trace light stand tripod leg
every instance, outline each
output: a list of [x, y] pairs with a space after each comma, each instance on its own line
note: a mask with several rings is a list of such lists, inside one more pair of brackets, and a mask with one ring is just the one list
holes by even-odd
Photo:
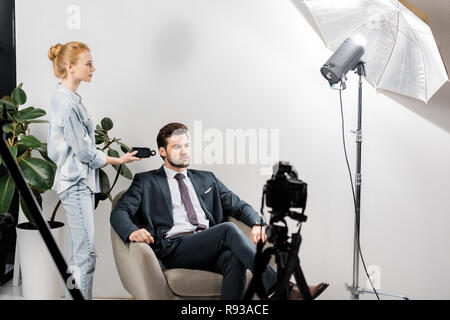
[[409, 300], [409, 298], [404, 295], [400, 294], [394, 294], [381, 292], [377, 291], [377, 293], [371, 290], [361, 289], [360, 291], [361, 293], [370, 294], [377, 294], [383, 296], [398, 298], [405, 300]]

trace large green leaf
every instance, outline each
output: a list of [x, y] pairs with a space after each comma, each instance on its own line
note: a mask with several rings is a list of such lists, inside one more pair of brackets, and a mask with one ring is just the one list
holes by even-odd
[[[35, 224], [34, 221], [34, 220], [22, 196], [20, 196], [20, 204], [23, 212], [25, 216], [30, 223]], [[41, 210], [42, 210], [42, 197], [40, 193], [36, 190], [31, 189], [38, 203]]]
[[6, 133], [13, 133], [14, 129], [13, 128], [13, 124], [11, 123], [9, 124], [8, 124], [4, 126], [3, 127], [3, 131]]
[[0, 214], [2, 214], [8, 212], [14, 194], [15, 186], [14, 182], [12, 178], [9, 174], [7, 174], [0, 179]]
[[25, 114], [31, 111], [35, 110], [35, 108], [31, 106], [30, 107], [24, 108], [20, 110], [21, 115], [22, 114]]
[[7, 106], [7, 110], [14, 110], [16, 106], [15, 105], [13, 101], [10, 96], [5, 96], [1, 99], [0, 100], [0, 104], [3, 104]]
[[22, 110], [18, 112], [18, 116], [15, 118], [21, 121], [26, 121], [36, 119], [46, 115], [46, 111], [40, 108], [29, 107], [27, 108]]
[[42, 143], [41, 147], [36, 149], [41, 155], [55, 170], [56, 172], [56, 167], [57, 167], [55, 163], [49, 158], [47, 151], [47, 143]]
[[[131, 180], [133, 179], [133, 175], [128, 167], [124, 164], [123, 163], [121, 170], [120, 175], [124, 176], [126, 178]], [[113, 165], [114, 169], [117, 171], [119, 167], [118, 165]]]
[[97, 124], [96, 127], [95, 132], [97, 133], [101, 133], [105, 134], [106, 132], [101, 126]]
[[10, 148], [11, 153], [15, 159], [17, 156], [18, 150], [18, 146], [16, 145], [15, 145], [14, 146]]
[[22, 134], [25, 134], [26, 136], [26, 132], [28, 128], [28, 125], [26, 124], [25, 123], [23, 127], [19, 125], [19, 126], [16, 127], [16, 136], [18, 136]]
[[100, 144], [105, 142], [107, 140], [107, 136], [106, 132], [101, 126], [97, 124], [96, 126], [95, 133], [96, 144]]
[[108, 131], [112, 129], [113, 127], [113, 123], [111, 119], [107, 117], [106, 117], [101, 120], [101, 125], [104, 130]]
[[[18, 147], [17, 145], [12, 146], [14, 147], [9, 147], [9, 144], [8, 146], [9, 150], [10, 150], [13, 157], [15, 158], [17, 157]], [[5, 164], [3, 159], [0, 155], [0, 158], [2, 165], [6, 167], [6, 164]]]
[[105, 142], [106, 138], [104, 135], [102, 135], [96, 134], [95, 137], [96, 144], [101, 144]]
[[95, 194], [95, 204], [94, 209], [96, 209], [100, 201], [102, 201], [105, 196], [105, 195], [110, 189], [110, 184], [109, 179], [106, 173], [101, 169], [99, 169], [99, 170], [100, 192]]
[[53, 169], [50, 164], [46, 161], [42, 159], [36, 158], [24, 158], [19, 161], [19, 165], [25, 178], [30, 185], [35, 186], [40, 189], [47, 190], [51, 189], [53, 183], [54, 177], [54, 173]]
[[47, 123], [50, 121], [46, 120], [28, 120], [30, 121], [25, 121], [25, 123]]
[[7, 113], [8, 120], [11, 121], [15, 121], [11, 114], [12, 113]]
[[27, 147], [30, 148], [36, 148], [41, 147], [41, 143], [35, 136], [31, 135], [23, 135], [21, 138], [21, 143]]
[[131, 148], [128, 147], [128, 146], [121, 142], [119, 142], [121, 149], [124, 153], [126, 153], [131, 152]]
[[107, 175], [104, 171], [103, 169], [99, 169], [99, 173], [100, 189], [100, 193], [105, 194], [110, 190], [110, 184], [109, 179]]
[[22, 105], [26, 103], [27, 99], [27, 98], [26, 94], [24, 90], [18, 87], [16, 87], [13, 91], [11, 97], [13, 101], [16, 105]]
[[118, 152], [118, 151], [115, 150], [111, 148], [109, 148], [108, 151], [108, 155], [112, 157], [119, 158], [120, 158], [120, 156]]
[[28, 151], [28, 148], [22, 144], [20, 143], [18, 144], [17, 145], [17, 149], [18, 149], [16, 158], [20, 157], [21, 156]]

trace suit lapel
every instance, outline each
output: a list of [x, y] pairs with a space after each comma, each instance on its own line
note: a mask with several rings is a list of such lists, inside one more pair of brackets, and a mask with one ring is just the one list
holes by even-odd
[[188, 169], [187, 173], [193, 185], [195, 190], [201, 206], [204, 212], [207, 216], [210, 222], [212, 222], [213, 223], [209, 225], [215, 225], [216, 223], [213, 217], [210, 212], [206, 209], [203, 199], [201, 196], [206, 189], [206, 188], [203, 182], [192, 170]]
[[170, 213], [171, 224], [173, 225], [174, 221], [173, 220], [173, 210], [170, 191], [169, 186], [167, 180], [167, 176], [163, 167], [162, 165], [158, 172], [157, 176], [156, 174], [158, 184], [165, 203]]

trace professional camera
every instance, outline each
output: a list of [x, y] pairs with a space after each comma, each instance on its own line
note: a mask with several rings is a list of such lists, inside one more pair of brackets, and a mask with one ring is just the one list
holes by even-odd
[[[288, 162], [280, 161], [273, 166], [273, 175], [266, 183], [263, 190], [261, 213], [264, 217], [264, 197], [266, 197], [267, 206], [273, 208], [270, 212], [271, 215], [269, 224], [266, 228], [267, 240], [274, 245], [270, 246], [263, 250], [263, 242], [257, 243], [257, 252], [255, 258], [255, 272], [243, 299], [250, 300], [255, 291], [262, 300], [268, 298], [263, 289], [262, 280], [262, 275], [269, 262], [271, 257], [275, 255], [278, 275], [277, 287], [271, 299], [290, 299], [290, 291], [288, 282], [293, 274], [302, 296], [306, 300], [311, 300], [313, 299], [301, 268], [298, 254], [301, 242], [300, 227], [297, 232], [289, 236], [288, 233], [288, 225], [284, 217], [289, 217], [295, 220], [300, 224], [306, 221], [307, 217], [304, 213], [307, 197], [307, 184], [298, 179], [297, 173]], [[302, 209], [300, 213], [291, 209], [291, 208]]]
[[280, 161], [273, 166], [273, 174], [270, 180], [267, 181], [265, 186], [266, 200], [267, 206], [273, 209], [272, 214], [277, 214], [288, 215], [290, 208], [300, 208], [304, 209], [306, 205], [307, 195], [307, 184], [298, 178], [297, 173], [288, 162]]

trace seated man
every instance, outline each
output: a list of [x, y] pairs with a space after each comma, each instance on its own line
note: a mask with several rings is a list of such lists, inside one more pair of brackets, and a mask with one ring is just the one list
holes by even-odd
[[[160, 154], [165, 164], [159, 169], [136, 174], [130, 187], [118, 202], [112, 211], [110, 219], [112, 226], [124, 242], [144, 242], [150, 245], [157, 256], [167, 268], [182, 268], [212, 271], [223, 275], [221, 299], [242, 299], [245, 290], [246, 268], [253, 272], [256, 249], [255, 245], [259, 240], [266, 241], [265, 228], [261, 224], [262, 219], [254, 209], [228, 189], [212, 172], [188, 169], [190, 162], [190, 140], [187, 127], [179, 123], [169, 123], [161, 129], [157, 137], [157, 142]], [[264, 273], [262, 279], [264, 288], [269, 295], [275, 290], [277, 279], [276, 271], [270, 265]], [[251, 227], [251, 242], [235, 224], [227, 221], [227, 214]], [[138, 214], [148, 225], [140, 230], [132, 221], [131, 217]], [[325, 283], [310, 288], [312, 297], [318, 296], [326, 287]], [[290, 297], [301, 297], [298, 289], [294, 285]]]

